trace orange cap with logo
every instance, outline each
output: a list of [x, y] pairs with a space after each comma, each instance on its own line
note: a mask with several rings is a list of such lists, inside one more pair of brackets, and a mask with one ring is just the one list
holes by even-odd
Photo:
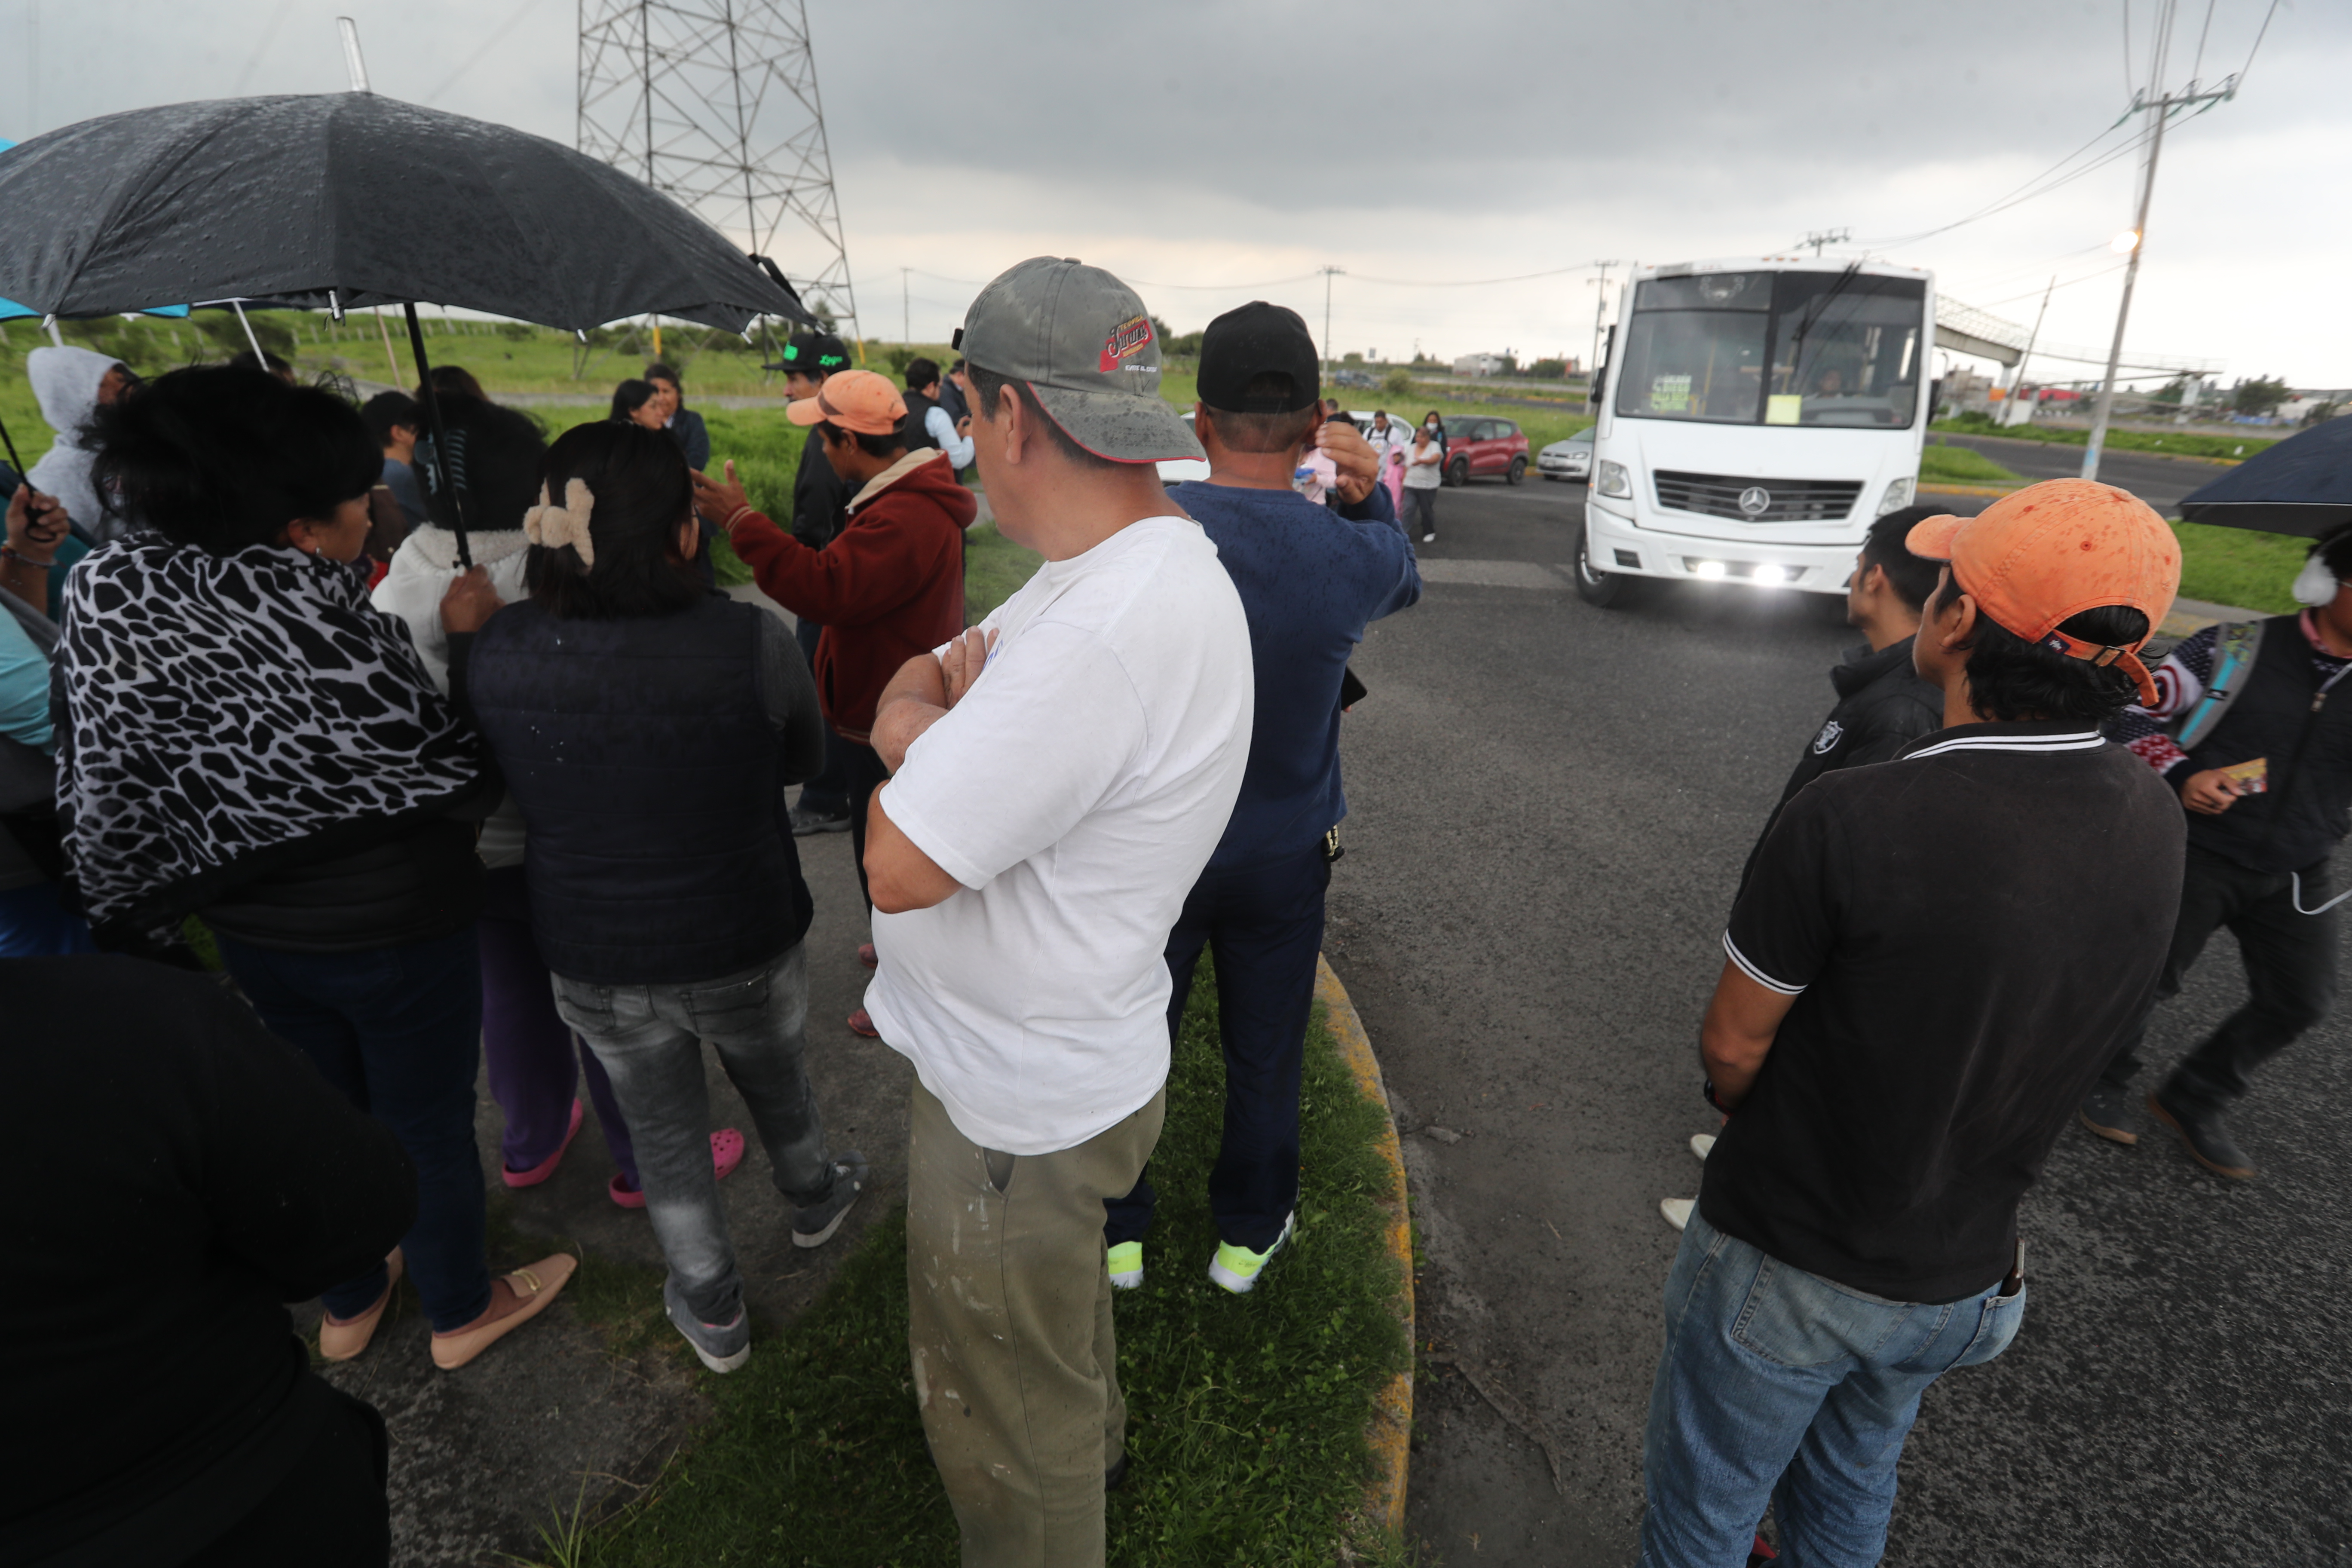
[[2147, 637], [2120, 647], [2091, 644], [2058, 629], [2064, 621], [2086, 610], [2119, 605], [2138, 609], [2147, 618], [2150, 636], [2168, 612], [2179, 585], [2182, 560], [2177, 539], [2157, 511], [2124, 489], [2089, 480], [2062, 478], [2035, 484], [2005, 496], [1974, 518], [1938, 516], [1920, 521], [1906, 534], [1906, 547], [1915, 556], [1949, 563], [1954, 581], [1993, 623], [2021, 638], [2100, 666], [2116, 665], [2132, 679], [2147, 706], [2158, 700], [2154, 684], [2137, 655]]
[[896, 433], [908, 410], [903, 398], [888, 379], [870, 370], [835, 371], [821, 384], [814, 396], [788, 404], [786, 413], [791, 423], [806, 427], [828, 421], [845, 430], [875, 437]]

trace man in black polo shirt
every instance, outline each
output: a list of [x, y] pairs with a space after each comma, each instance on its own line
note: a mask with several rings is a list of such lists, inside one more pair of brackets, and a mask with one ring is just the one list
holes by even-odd
[[1945, 726], [1885, 764], [1818, 778], [1788, 804], [1759, 852], [1725, 932], [1727, 961], [1701, 1034], [1709, 1100], [1728, 1113], [1666, 1288], [1666, 1342], [1654, 1386], [1645, 1446], [1644, 1568], [1739, 1563], [1769, 1501], [1791, 1562], [1873, 1564], [1882, 1556], [1901, 1448], [1926, 1387], [1946, 1370], [1994, 1358], [2015, 1335], [2025, 1300], [2015, 1211], [2063, 1123], [2153, 993], [2178, 902], [2183, 847], [2179, 809], [2138, 759], [2098, 732], [2149, 679], [2136, 656], [2178, 586], [2179, 547], [2157, 514], [2120, 489], [2064, 479], [2015, 492], [1976, 519], [1934, 518], [1913, 531], [1912, 551], [1950, 563], [1915, 644], [1918, 672], [1944, 690]]

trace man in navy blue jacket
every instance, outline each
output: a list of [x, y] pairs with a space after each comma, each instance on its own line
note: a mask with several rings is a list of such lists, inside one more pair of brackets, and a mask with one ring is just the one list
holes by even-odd
[[[1287, 310], [1256, 301], [1217, 318], [1203, 333], [1195, 426], [1213, 473], [1170, 492], [1209, 534], [1243, 601], [1252, 640], [1256, 706], [1249, 760], [1233, 817], [1169, 938], [1171, 1036], [1179, 1026], [1202, 950], [1214, 951], [1227, 1087], [1221, 1152], [1209, 1182], [1220, 1243], [1209, 1274], [1225, 1290], [1245, 1294], [1293, 1231], [1297, 1186], [1301, 1065], [1339, 821], [1346, 813], [1338, 753], [1343, 674], [1368, 623], [1416, 603], [1422, 588], [1416, 564], [1368, 447], [1344, 420], [1324, 428], [1317, 350], [1302, 319]], [[1154, 1196], [1147, 1171], [1129, 1196], [1106, 1207], [1112, 1284], [1139, 1287]], [[1293, 486], [1310, 446], [1335, 460], [1339, 476], [1328, 505], [1310, 501]]]

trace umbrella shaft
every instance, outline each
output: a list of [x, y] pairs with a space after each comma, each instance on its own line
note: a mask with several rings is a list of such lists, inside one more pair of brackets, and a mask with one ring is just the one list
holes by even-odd
[[446, 521], [455, 535], [457, 558], [461, 571], [473, 567], [463, 514], [463, 500], [450, 482], [446, 464], [448, 447], [437, 396], [433, 383], [415, 304], [410, 301], [403, 306], [420, 384], [419, 392], [434, 443], [432, 457], [434, 489], [431, 501], [436, 512], [446, 507]]

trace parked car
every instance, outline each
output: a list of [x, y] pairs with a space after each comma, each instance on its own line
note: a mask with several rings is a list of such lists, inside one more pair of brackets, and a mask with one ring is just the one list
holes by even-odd
[[1475, 477], [1502, 477], [1508, 484], [1518, 485], [1528, 469], [1529, 444], [1525, 435], [1514, 422], [1500, 418], [1459, 416], [1446, 419], [1447, 454], [1445, 467], [1446, 483], [1460, 488]]
[[1537, 455], [1537, 468], [1545, 479], [1589, 483], [1594, 447], [1594, 431], [1589, 426], [1566, 438], [1549, 445]]

